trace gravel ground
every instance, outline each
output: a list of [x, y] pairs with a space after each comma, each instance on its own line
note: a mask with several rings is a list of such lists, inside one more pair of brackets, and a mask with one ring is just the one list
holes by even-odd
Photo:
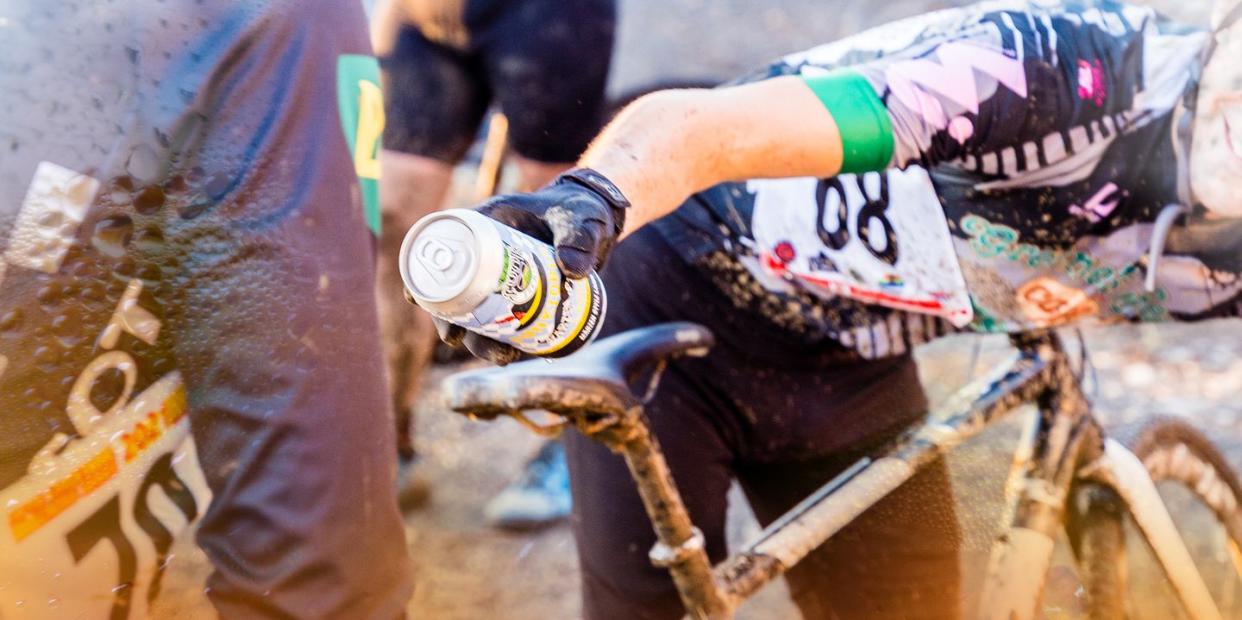
[[[621, 0], [617, 46], [608, 90], [615, 96], [659, 84], [720, 82], [753, 70], [784, 54], [799, 51], [849, 35], [874, 26], [921, 13], [970, 4], [970, 0], [766, 0]], [[1151, 5], [1171, 16], [1186, 21], [1205, 21], [1211, 0], [1133, 0], [1139, 3]]]
[[[439, 369], [427, 378], [427, 396], [416, 416], [427, 475], [435, 487], [431, 505], [407, 517], [407, 539], [418, 570], [417, 591], [409, 606], [411, 617], [445, 619], [503, 618], [515, 620], [577, 617], [576, 560], [572, 538], [565, 526], [522, 536], [487, 529], [480, 514], [483, 503], [506, 484], [538, 442], [513, 422], [472, 423], [439, 407], [436, 386], [449, 369]], [[623, 0], [617, 55], [609, 91], [616, 96], [656, 84], [718, 82], [782, 55], [892, 19], [964, 3], [921, 0], [862, 1], [790, 0]], [[1191, 417], [1221, 443], [1236, 468], [1242, 461], [1242, 321], [1192, 325], [1140, 326], [1086, 330], [1086, 340], [1096, 372], [1089, 386], [1100, 418], [1110, 425], [1132, 421], [1151, 411]], [[962, 558], [966, 606], [977, 598], [989, 547], [1000, 516], [1003, 478], [1020, 416], [1016, 414], [956, 451], [950, 459], [964, 535]], [[919, 351], [924, 382], [934, 401], [943, 397], [1004, 354], [1004, 339], [954, 336]], [[183, 541], [171, 563], [156, 617], [207, 618], [215, 617], [201, 590], [208, 566], [201, 552]], [[1162, 577], [1152, 567], [1143, 548], [1136, 546], [1130, 552], [1135, 590], [1152, 595], [1134, 603], [1139, 618], [1175, 618]], [[1076, 578], [1062, 543], [1045, 600], [1047, 618], [1081, 618]], [[797, 617], [778, 582], [741, 611], [740, 617], [772, 619]], [[1169, 497], [1194, 546], [1212, 544], [1215, 527], [1201, 511], [1180, 509], [1186, 502], [1175, 493]], [[1151, 3], [1183, 19], [1202, 19], [1207, 1]], [[736, 543], [756, 529], [741, 501], [734, 501], [731, 530]]]

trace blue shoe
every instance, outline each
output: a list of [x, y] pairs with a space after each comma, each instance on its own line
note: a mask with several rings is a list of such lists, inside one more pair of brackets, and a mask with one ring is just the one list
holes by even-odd
[[485, 517], [490, 525], [504, 529], [525, 530], [543, 527], [557, 522], [568, 517], [571, 511], [572, 503], [567, 465], [564, 448], [560, 441], [548, 441], [527, 464], [521, 478], [508, 486], [489, 502], [485, 509]]

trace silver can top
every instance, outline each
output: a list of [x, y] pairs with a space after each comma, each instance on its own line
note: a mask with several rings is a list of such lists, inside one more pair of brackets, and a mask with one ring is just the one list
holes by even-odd
[[411, 228], [402, 244], [399, 266], [404, 284], [420, 305], [429, 310], [445, 314], [458, 314], [470, 311], [494, 289], [499, 267], [497, 250], [500, 243], [494, 224], [484, 216], [469, 210], [451, 209], [426, 216]]
[[478, 267], [477, 240], [469, 226], [457, 219], [441, 218], [426, 225], [414, 239], [406, 259], [410, 277], [407, 284], [415, 296], [431, 302], [444, 302], [458, 296], [469, 286]]

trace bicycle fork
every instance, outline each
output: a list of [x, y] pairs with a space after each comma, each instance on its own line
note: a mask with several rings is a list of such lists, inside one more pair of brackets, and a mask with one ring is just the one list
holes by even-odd
[[1062, 526], [1066, 500], [1078, 464], [1101, 452], [1100, 432], [1089, 415], [1088, 407], [1058, 342], [1053, 339], [1044, 339], [1038, 346], [1055, 348], [1042, 356], [1056, 361], [1051, 364], [1052, 386], [1037, 398], [1038, 412], [1023, 430], [1006, 485], [1007, 506], [1004, 531], [994, 544], [989, 562], [988, 577], [977, 615], [982, 620], [1018, 620], [1036, 617], [1058, 533]]
[[[1023, 432], [1006, 487], [1009, 500], [1006, 518], [1007, 528], [992, 548], [987, 583], [977, 616], [982, 620], [1019, 620], [1037, 618], [1057, 533], [1066, 521], [1067, 499], [1072, 487], [1078, 491], [1083, 505], [1071, 507], [1071, 522], [1105, 524], [1121, 537], [1121, 516], [1128, 511], [1167, 574], [1185, 610], [1196, 620], [1221, 620], [1219, 614], [1143, 464], [1123, 446], [1102, 436], [1057, 339], [1045, 339], [1034, 346], [1053, 348], [1041, 356], [1052, 360], [1052, 385], [1037, 400], [1039, 412]], [[1023, 347], [1022, 337], [1014, 337], [1014, 345]], [[1096, 584], [1086, 583], [1089, 592]]]

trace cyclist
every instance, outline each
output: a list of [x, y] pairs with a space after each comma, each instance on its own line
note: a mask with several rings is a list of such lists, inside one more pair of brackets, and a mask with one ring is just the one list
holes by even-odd
[[[1007, 0], [918, 16], [786, 58], [736, 85], [711, 91], [674, 91], [648, 96], [628, 108], [598, 137], [575, 168], [536, 193], [500, 197], [481, 206], [484, 213], [555, 243], [561, 268], [578, 277], [601, 265], [610, 305], [606, 334], [668, 320], [692, 320], [711, 327], [719, 341], [708, 357], [673, 364], [647, 411], [712, 559], [723, 558], [726, 490], [738, 479], [760, 520], [767, 523], [871, 448], [892, 437], [920, 416], [926, 405], [910, 353], [912, 346], [957, 328], [1003, 331], [1053, 325], [1091, 314], [1109, 322], [1238, 315], [1242, 289], [1238, 216], [1242, 216], [1241, 85], [1233, 60], [1242, 56], [1242, 2], [1219, 3], [1213, 13], [1214, 35], [1170, 22], [1147, 8], [1104, 0], [1069, 2]], [[840, 532], [787, 575], [792, 593], [807, 618], [947, 618], [959, 616], [957, 533], [948, 477], [943, 463], [924, 472]], [[645, 557], [655, 538], [621, 459], [575, 434], [568, 443], [586, 617], [678, 617], [682, 612], [672, 581]], [[1167, 204], [1191, 206], [1188, 224], [1173, 230], [1150, 293], [1143, 280], [1155, 220]], [[439, 322], [445, 341], [462, 342], [477, 355], [503, 364], [518, 357], [515, 350]]]
[[373, 291], [378, 141], [383, 121], [378, 66], [370, 51], [362, 7], [355, 1], [213, 3], [188, 0], [56, 3], [16, 0], [0, 8], [6, 43], [0, 78], [0, 348], [0, 617], [146, 617], [175, 535], [200, 515], [197, 541], [215, 567], [206, 592], [222, 617], [393, 618], [402, 615], [412, 588], [403, 528], [391, 490], [395, 468]]
[[[454, 168], [472, 144], [488, 107], [495, 102], [508, 118], [510, 141], [522, 191], [540, 188], [571, 166], [602, 126], [605, 83], [611, 59], [615, 21], [615, 0], [384, 0], [376, 7], [372, 38], [383, 65], [387, 94], [382, 209], [384, 221], [378, 288], [387, 362], [392, 383], [392, 404], [397, 416], [403, 505], [415, 505], [427, 494], [426, 484], [413, 469], [412, 411], [422, 374], [430, 360], [435, 336], [428, 315], [409, 312], [402, 296], [396, 258], [404, 233], [416, 220], [444, 204]], [[490, 502], [485, 513], [493, 524], [515, 527], [537, 526], [567, 517], [571, 505], [563, 449], [559, 443], [547, 443], [528, 464], [522, 477]]]

